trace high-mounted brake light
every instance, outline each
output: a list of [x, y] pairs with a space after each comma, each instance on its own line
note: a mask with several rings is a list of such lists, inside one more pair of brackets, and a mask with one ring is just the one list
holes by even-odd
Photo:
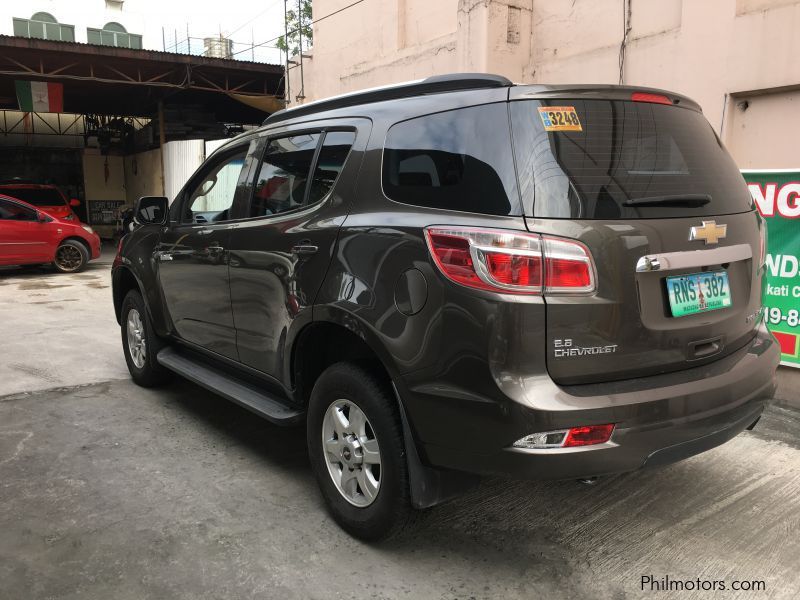
[[589, 293], [595, 290], [594, 266], [588, 249], [578, 242], [554, 237], [504, 230], [461, 227], [430, 227], [425, 230], [427, 244], [437, 266], [448, 279], [465, 286], [494, 292], [520, 294], [562, 294]]
[[634, 92], [631, 96], [631, 100], [637, 102], [659, 103], [660, 104], [673, 105], [672, 101], [666, 96], [658, 94], [647, 93], [643, 92]]
[[580, 426], [567, 429], [531, 434], [522, 438], [513, 444], [514, 448], [531, 449], [544, 449], [574, 447], [601, 444], [609, 441], [614, 429], [614, 424], [605, 424], [601, 425]]

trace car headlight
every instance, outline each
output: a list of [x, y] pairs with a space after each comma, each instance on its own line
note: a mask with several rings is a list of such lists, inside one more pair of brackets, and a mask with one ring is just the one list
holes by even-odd
[[91, 234], [94, 234], [94, 230], [90, 226], [81, 224], [83, 225], [81, 225], [84, 230]]

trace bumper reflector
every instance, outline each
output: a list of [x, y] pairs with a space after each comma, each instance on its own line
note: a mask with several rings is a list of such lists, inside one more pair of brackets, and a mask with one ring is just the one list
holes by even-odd
[[581, 426], [563, 430], [536, 433], [523, 437], [512, 445], [516, 448], [531, 449], [541, 449], [584, 446], [604, 443], [609, 440], [614, 428], [614, 424]]

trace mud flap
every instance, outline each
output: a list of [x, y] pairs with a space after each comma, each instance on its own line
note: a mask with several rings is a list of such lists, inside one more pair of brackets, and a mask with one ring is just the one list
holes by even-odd
[[416, 509], [425, 509], [450, 500], [474, 488], [481, 481], [479, 476], [458, 471], [432, 468], [423, 464], [418, 453], [404, 407], [393, 381], [392, 386], [397, 400], [402, 423], [406, 458], [409, 476], [410, 492], [412, 506]]

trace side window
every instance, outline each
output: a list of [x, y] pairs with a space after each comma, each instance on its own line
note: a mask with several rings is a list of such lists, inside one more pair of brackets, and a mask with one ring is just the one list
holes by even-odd
[[355, 133], [351, 131], [334, 131], [326, 133], [318, 158], [313, 176], [309, 195], [308, 204], [313, 204], [323, 199], [332, 189], [343, 167], [355, 139]]
[[37, 213], [33, 210], [15, 203], [0, 200], [0, 220], [29, 221], [37, 221]]
[[510, 132], [505, 104], [490, 104], [434, 114], [399, 123], [390, 128], [385, 143], [382, 179], [384, 192], [388, 198], [402, 203], [425, 207], [497, 215], [518, 215], [522, 214], [511, 150]]
[[249, 217], [259, 217], [277, 214], [298, 208], [304, 204], [312, 161], [321, 135], [314, 133], [274, 139], [269, 142], [256, 178], [254, 192]]
[[227, 156], [212, 167], [190, 192], [184, 204], [183, 222], [202, 223], [218, 222], [228, 220], [230, 216], [230, 210], [233, 204], [239, 180], [245, 165], [247, 149], [243, 148], [238, 152]]

